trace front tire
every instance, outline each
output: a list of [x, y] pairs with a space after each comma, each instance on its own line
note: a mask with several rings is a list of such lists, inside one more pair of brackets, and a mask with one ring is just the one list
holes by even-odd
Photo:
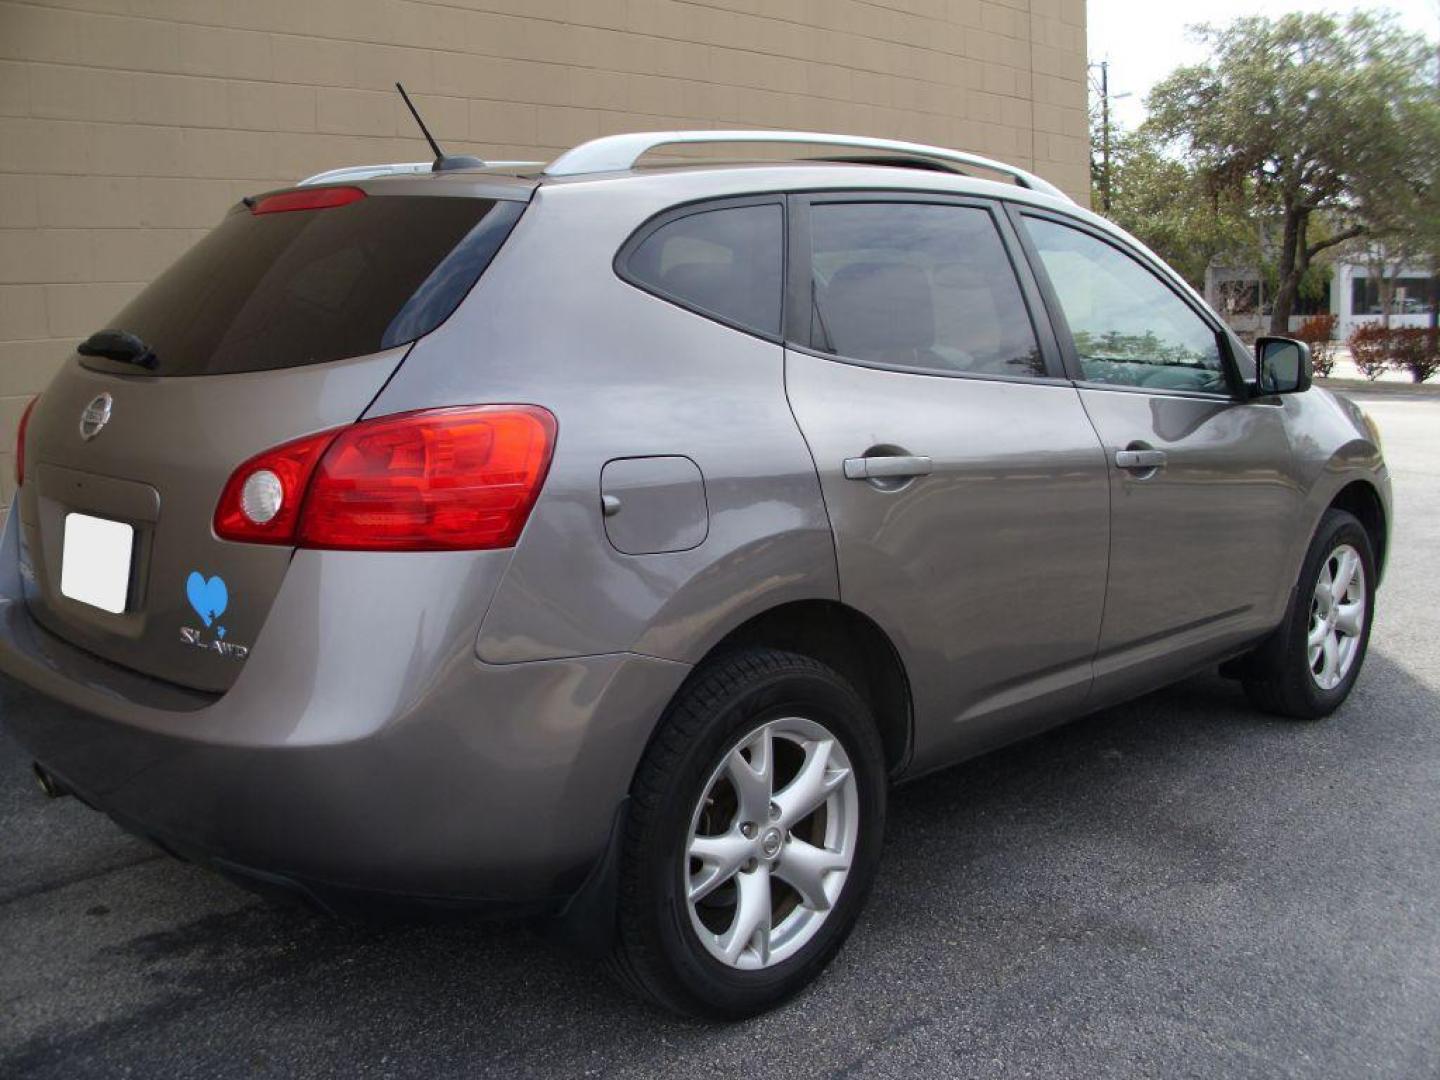
[[676, 1012], [705, 1018], [740, 1019], [764, 1011], [798, 992], [822, 972], [853, 927], [875, 874], [882, 842], [886, 795], [885, 762], [879, 736], [866, 704], [841, 675], [809, 657], [754, 647], [729, 654], [698, 669], [673, 703], [637, 770], [622, 850], [618, 942], [610, 965], [620, 979], [645, 997]]
[[1329, 715], [1345, 701], [1357, 679], [1365, 657], [1374, 612], [1375, 562], [1370, 537], [1359, 521], [1347, 512], [1329, 509], [1323, 517], [1308, 552], [1284, 623], [1249, 660], [1244, 680], [1245, 689], [1252, 702], [1269, 713], [1299, 719], [1317, 719]]

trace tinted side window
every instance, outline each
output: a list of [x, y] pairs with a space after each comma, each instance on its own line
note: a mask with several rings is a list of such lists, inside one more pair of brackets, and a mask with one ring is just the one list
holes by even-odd
[[812, 206], [812, 265], [814, 281], [811, 339], [814, 347], [857, 360], [901, 367], [986, 375], [1045, 375], [1045, 367], [1016, 277], [990, 213], [982, 208], [920, 203], [822, 203]]
[[628, 277], [635, 283], [666, 298], [741, 327], [774, 336], [780, 333], [783, 261], [783, 211], [778, 203], [706, 209], [674, 220], [656, 229], [630, 254], [624, 265]]
[[[136, 334], [157, 354], [157, 375], [205, 375], [277, 369], [364, 355], [415, 340], [443, 322], [475, 283], [524, 210], [524, 204], [458, 197], [372, 196], [344, 206], [256, 215], [240, 206], [143, 291], [107, 325]], [[86, 364], [134, 373], [135, 369], [88, 357]]]
[[1170, 389], [1228, 392], [1216, 334], [1201, 317], [1146, 267], [1117, 248], [1082, 231], [1044, 219], [1026, 217], [1025, 223], [1056, 294], [1072, 335], [1084, 378], [1091, 382]]

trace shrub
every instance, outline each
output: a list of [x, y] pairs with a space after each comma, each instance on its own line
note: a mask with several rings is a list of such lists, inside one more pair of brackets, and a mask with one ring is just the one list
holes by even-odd
[[1385, 327], [1377, 323], [1358, 326], [1351, 334], [1347, 343], [1356, 366], [1367, 379], [1374, 380], [1390, 367], [1406, 370], [1416, 383], [1424, 382], [1440, 371], [1440, 349], [1437, 345], [1437, 335], [1425, 327]]
[[1333, 339], [1338, 318], [1335, 314], [1324, 313], [1312, 316], [1304, 320], [1295, 334], [1296, 338], [1309, 346], [1315, 373], [1322, 377], [1331, 376], [1335, 362], [1335, 348]]
[[1357, 326], [1348, 338], [1347, 343], [1354, 363], [1364, 377], [1374, 381], [1391, 366], [1391, 330], [1377, 322]]
[[1416, 383], [1423, 383], [1440, 369], [1440, 356], [1437, 352], [1434, 339], [1427, 328], [1391, 328], [1390, 354], [1395, 366], [1406, 368]]

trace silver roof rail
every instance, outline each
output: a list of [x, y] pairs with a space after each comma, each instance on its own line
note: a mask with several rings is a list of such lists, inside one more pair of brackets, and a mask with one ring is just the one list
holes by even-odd
[[[342, 167], [313, 175], [299, 182], [296, 186], [310, 186], [362, 180], [379, 176], [405, 174], [427, 174], [433, 171], [433, 162], [416, 162], [381, 164]], [[537, 161], [486, 161], [482, 163], [485, 169], [530, 169], [537, 170], [545, 164]]]
[[1073, 201], [1056, 186], [1040, 177], [1012, 165], [978, 155], [924, 144], [848, 135], [772, 130], [691, 130], [687, 131], [654, 131], [606, 136], [586, 142], [560, 155], [545, 168], [544, 175], [554, 177], [600, 172], [629, 170], [647, 152], [661, 146], [724, 143], [771, 143], [819, 145], [870, 150], [892, 155], [980, 168], [1012, 177], [1021, 186], [1068, 201]]

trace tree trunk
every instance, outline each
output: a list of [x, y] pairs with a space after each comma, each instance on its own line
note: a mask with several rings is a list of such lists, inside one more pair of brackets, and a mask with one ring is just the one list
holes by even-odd
[[1297, 295], [1301, 277], [1304, 272], [1305, 219], [1308, 211], [1286, 208], [1278, 269], [1278, 286], [1274, 297], [1269, 328], [1270, 335], [1288, 336], [1290, 315]]
[[1432, 258], [1430, 267], [1431, 273], [1428, 290], [1429, 324], [1429, 351], [1433, 354], [1440, 354], [1440, 259]]
[[1398, 264], [1393, 274], [1389, 272], [1391, 264], [1387, 263], [1383, 248], [1377, 261], [1372, 262], [1372, 271], [1376, 277], [1378, 301], [1381, 313], [1381, 325], [1388, 330], [1391, 326], [1391, 319], [1396, 287], [1396, 279], [1399, 273]]
[[[1365, 289], [1367, 301], [1370, 286], [1373, 282], [1377, 296], [1376, 303], [1381, 319], [1380, 326], [1388, 328], [1387, 306], [1385, 296], [1385, 285], [1383, 260], [1376, 257], [1375, 251], [1371, 250], [1367, 255], [1366, 262], [1367, 273]], [[1368, 303], [1365, 313], [1370, 314]]]

